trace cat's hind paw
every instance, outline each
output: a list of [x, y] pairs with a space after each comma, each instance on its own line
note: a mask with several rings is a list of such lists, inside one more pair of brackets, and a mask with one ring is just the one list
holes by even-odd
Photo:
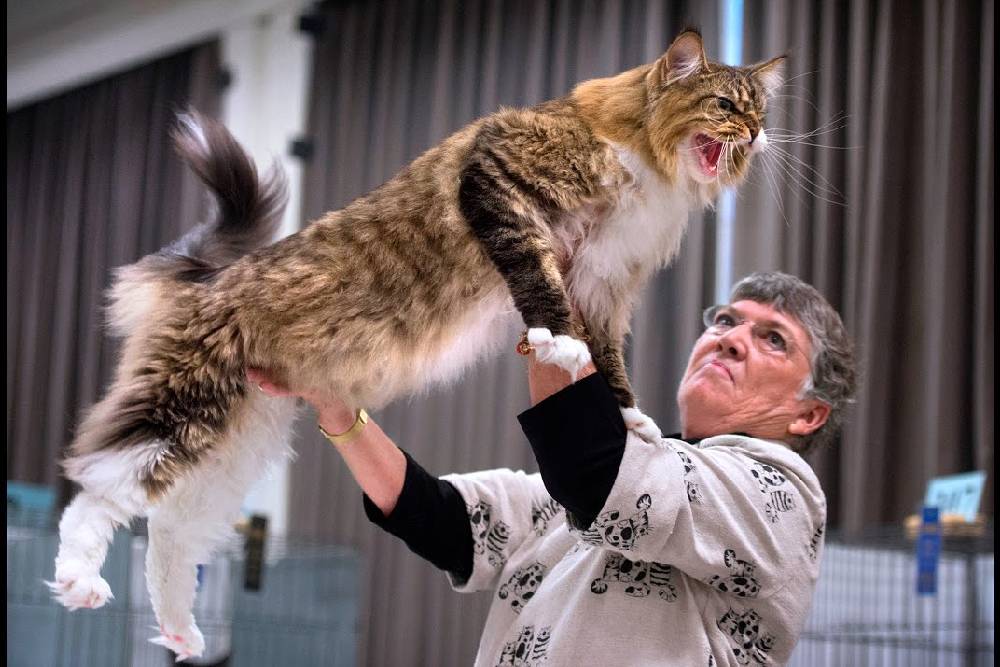
[[149, 639], [151, 643], [166, 647], [177, 655], [176, 661], [179, 662], [188, 658], [201, 656], [204, 650], [205, 642], [202, 634], [197, 625], [192, 622], [188, 627], [182, 630], [178, 630], [162, 624], [159, 627], [160, 635]]
[[86, 574], [83, 568], [79, 569], [64, 565], [57, 569], [55, 581], [45, 582], [52, 593], [55, 600], [71, 611], [83, 608], [95, 609], [101, 607], [114, 597], [108, 583], [98, 574]]
[[622, 415], [627, 429], [634, 432], [645, 441], [652, 443], [659, 443], [663, 436], [661, 431], [657, 424], [648, 416], [643, 413], [636, 407], [621, 408]]
[[559, 335], [553, 336], [548, 328], [528, 328], [527, 337], [528, 343], [534, 348], [537, 359], [542, 362], [556, 365], [569, 372], [574, 383], [579, 373], [591, 360], [591, 355], [588, 347], [584, 342], [565, 335]]

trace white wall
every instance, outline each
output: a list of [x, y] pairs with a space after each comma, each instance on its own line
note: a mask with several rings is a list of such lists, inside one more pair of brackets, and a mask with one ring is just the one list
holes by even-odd
[[[306, 121], [306, 87], [311, 65], [311, 38], [297, 31], [297, 19], [311, 4], [303, 0], [67, 0], [33, 0], [29, 2], [8, 2], [8, 27], [7, 110], [11, 110], [119, 72], [217, 35], [221, 40], [223, 62], [234, 77], [223, 97], [222, 119], [263, 168], [278, 160], [289, 177], [290, 200], [281, 229], [285, 235], [298, 229], [301, 206], [302, 167], [288, 152], [290, 141], [304, 132]], [[276, 469], [252, 489], [244, 506], [247, 512], [262, 512], [270, 516], [272, 534], [283, 535], [287, 532], [289, 470], [287, 464]]]
[[[298, 229], [301, 211], [302, 165], [287, 152], [291, 140], [303, 133], [306, 125], [306, 90], [311, 59], [309, 37], [297, 31], [297, 21], [301, 8], [286, 5], [269, 13], [228, 27], [222, 34], [222, 57], [233, 75], [233, 81], [224, 98], [222, 116], [229, 128], [262, 167], [278, 160], [288, 176], [290, 196], [282, 226], [283, 236]], [[287, 534], [290, 470], [287, 462], [274, 470], [253, 488], [244, 505], [245, 510], [264, 513], [270, 516], [270, 531], [274, 536]]]

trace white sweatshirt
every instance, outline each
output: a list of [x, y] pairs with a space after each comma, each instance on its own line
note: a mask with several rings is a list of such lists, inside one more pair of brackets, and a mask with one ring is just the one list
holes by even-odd
[[652, 445], [629, 433], [617, 480], [601, 513], [591, 526], [571, 527], [565, 512], [547, 493], [540, 477], [504, 469], [442, 477], [457, 487], [467, 505], [474, 538], [474, 568], [468, 582], [451, 581], [457, 591], [495, 591], [476, 661], [476, 666], [515, 665], [601, 666], [678, 665], [684, 666], [781, 664], [787, 661], [804, 624], [818, 576], [826, 512], [825, 499], [815, 474], [800, 456], [781, 444], [737, 435], [711, 437], [694, 445], [671, 438]]

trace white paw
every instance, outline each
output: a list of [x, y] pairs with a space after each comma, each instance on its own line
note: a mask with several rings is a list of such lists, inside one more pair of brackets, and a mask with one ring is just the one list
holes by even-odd
[[177, 655], [176, 661], [179, 662], [188, 658], [201, 656], [204, 650], [205, 642], [202, 634], [196, 624], [192, 621], [185, 629], [180, 630], [161, 624], [159, 627], [160, 635], [149, 639], [151, 643], [166, 647]]
[[591, 361], [591, 355], [589, 349], [585, 343], [566, 335], [559, 335], [553, 336], [550, 330], [546, 328], [530, 328], [527, 334], [528, 343], [535, 349], [536, 357], [539, 361], [557, 365], [570, 373], [572, 380], [576, 381], [578, 373]]
[[55, 581], [45, 582], [56, 600], [61, 604], [71, 610], [83, 608], [95, 609], [101, 607], [114, 597], [108, 584], [99, 574], [87, 573], [85, 567], [71, 563], [57, 565]]
[[627, 429], [633, 431], [644, 440], [651, 443], [658, 443], [662, 438], [662, 432], [655, 422], [636, 407], [630, 408], [621, 408], [622, 415]]

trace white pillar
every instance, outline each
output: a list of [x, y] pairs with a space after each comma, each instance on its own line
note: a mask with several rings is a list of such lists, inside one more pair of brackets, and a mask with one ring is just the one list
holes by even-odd
[[[719, 196], [716, 211], [716, 244], [715, 303], [727, 303], [734, 280], [733, 268], [735, 209], [735, 195], [732, 189], [725, 189]], [[729, 65], [739, 66], [742, 61], [743, 0], [720, 0], [720, 8], [722, 17], [721, 28], [722, 62]]]
[[[289, 201], [282, 223], [282, 236], [295, 232], [300, 226], [303, 169], [298, 159], [288, 155], [291, 141], [306, 131], [306, 88], [311, 68], [312, 37], [297, 30], [298, 17], [305, 7], [305, 2], [282, 5], [268, 13], [245, 19], [225, 29], [221, 36], [223, 65], [232, 73], [232, 81], [223, 98], [222, 120], [254, 158], [261, 170], [267, 169], [277, 160], [288, 177]], [[278, 536], [287, 534], [290, 478], [289, 462], [278, 466], [252, 488], [242, 507], [247, 512], [266, 514], [269, 518], [269, 533]]]

